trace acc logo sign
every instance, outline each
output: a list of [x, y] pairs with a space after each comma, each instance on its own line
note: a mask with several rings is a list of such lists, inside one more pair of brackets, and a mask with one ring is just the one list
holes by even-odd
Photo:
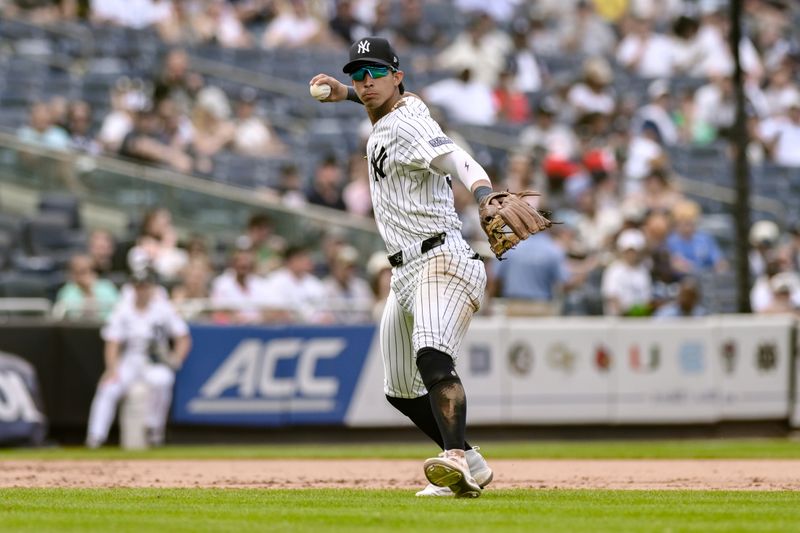
[[10, 370], [0, 371], [0, 422], [16, 422], [21, 421], [31, 423], [38, 423], [44, 420], [43, 414], [39, 412], [28, 389], [19, 373]]
[[[189, 405], [189, 411], [195, 413], [278, 412], [286, 408], [286, 401], [291, 399], [293, 411], [331, 411], [334, 407], [334, 399], [339, 390], [339, 380], [332, 376], [323, 377], [315, 375], [319, 360], [335, 358], [344, 350], [346, 343], [343, 338], [318, 338], [312, 339], [284, 338], [265, 342], [255, 339], [246, 339], [241, 342], [200, 389], [200, 397], [192, 400]], [[294, 364], [295, 370], [293, 375], [279, 377], [278, 367], [281, 362], [286, 366]], [[238, 396], [222, 395], [231, 389], [235, 389]]]

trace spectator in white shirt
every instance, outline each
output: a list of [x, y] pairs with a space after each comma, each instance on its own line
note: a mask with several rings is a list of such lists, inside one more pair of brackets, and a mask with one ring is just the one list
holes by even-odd
[[674, 71], [673, 66], [676, 50], [674, 44], [670, 38], [660, 33], [654, 32], [652, 28], [652, 21], [645, 18], [632, 18], [629, 30], [618, 46], [616, 56], [618, 61], [630, 71], [642, 77], [653, 78], [670, 77]]
[[[691, 76], [700, 77], [708, 76], [712, 73], [721, 73], [725, 75], [732, 75], [734, 70], [734, 64], [728, 41], [728, 35], [730, 30], [727, 13], [715, 6], [705, 7], [698, 32], [690, 42], [682, 60], [681, 68]], [[738, 46], [743, 70], [747, 74], [755, 79], [760, 79], [763, 74], [763, 69], [758, 53], [750, 40], [743, 36]]]
[[236, 152], [244, 155], [260, 157], [267, 157], [284, 154], [288, 148], [283, 142], [266, 119], [256, 114], [256, 109], [258, 98], [256, 91], [251, 87], [246, 87], [241, 91], [235, 107], [235, 135], [233, 141], [233, 147]]
[[356, 249], [348, 245], [340, 247], [331, 265], [330, 275], [323, 280], [326, 301], [330, 308], [336, 321], [342, 323], [365, 323], [371, 320], [371, 313], [374, 302], [374, 297], [369, 282], [358, 276], [357, 267], [359, 255]]
[[424, 99], [431, 104], [441, 107], [446, 111], [448, 118], [455, 122], [479, 125], [490, 125], [495, 123], [496, 117], [496, 109], [491, 87], [479, 80], [473, 78], [471, 69], [464, 69], [455, 77], [442, 80], [431, 85], [424, 89], [423, 94]]
[[577, 212], [574, 222], [578, 233], [579, 243], [584, 251], [589, 254], [599, 253], [609, 248], [614, 235], [619, 231], [623, 223], [621, 211], [615, 207], [606, 207], [598, 205], [597, 190], [591, 183], [591, 179], [588, 175], [579, 174], [568, 178], [565, 188], [570, 205], [575, 205]]
[[540, 91], [544, 84], [544, 72], [536, 58], [529, 44], [530, 27], [526, 21], [521, 21], [512, 26], [511, 32], [513, 47], [507, 58], [510, 69], [514, 74], [513, 84], [515, 89], [522, 92], [529, 93]]
[[265, 309], [269, 301], [264, 280], [255, 274], [255, 257], [252, 251], [238, 248], [233, 254], [230, 268], [213, 280], [210, 295], [211, 302], [215, 309], [214, 318], [217, 322], [256, 323], [261, 322], [265, 316]]
[[262, 40], [262, 46], [269, 49], [278, 48], [297, 48], [317, 42], [324, 34], [325, 26], [311, 14], [305, 0], [292, 0], [289, 7], [272, 20], [265, 30]]
[[635, 134], [640, 133], [643, 125], [646, 121], [650, 121], [657, 129], [660, 138], [665, 145], [674, 145], [678, 140], [678, 131], [670, 113], [670, 103], [669, 86], [667, 80], [658, 80], [652, 81], [648, 88], [648, 94], [650, 102], [638, 110], [633, 118], [632, 131]]
[[556, 102], [549, 96], [541, 100], [534, 111], [533, 123], [520, 132], [520, 145], [525, 149], [559, 156], [570, 160], [577, 152], [578, 142], [573, 129], [557, 120], [558, 107]]
[[170, 0], [90, 0], [92, 21], [99, 23], [109, 23], [136, 29], [140, 29], [161, 23], [171, 17], [172, 9], [172, 4]]
[[617, 239], [617, 249], [620, 256], [605, 269], [602, 278], [602, 293], [604, 301], [604, 311], [605, 315], [626, 316], [641, 316], [649, 314], [652, 295], [652, 287], [651, 274], [642, 262], [646, 241], [644, 236], [639, 230], [629, 229], [623, 231]]
[[631, 140], [628, 146], [628, 154], [624, 167], [625, 187], [624, 194], [629, 195], [641, 192], [643, 180], [655, 170], [664, 168], [668, 158], [662, 146], [660, 134], [658, 128], [652, 121], [646, 120], [642, 124], [639, 132]]
[[436, 68], [460, 72], [466, 69], [471, 69], [474, 79], [485, 85], [492, 86], [496, 83], [498, 75], [505, 67], [505, 57], [511, 49], [511, 41], [505, 32], [497, 31], [492, 18], [485, 14], [479, 14], [469, 22], [467, 30], [458, 35], [452, 44], [439, 53], [434, 60]]
[[571, 88], [567, 96], [568, 103], [573, 107], [578, 118], [591, 113], [597, 113], [603, 115], [609, 115], [613, 113], [616, 106], [614, 95], [609, 86], [613, 79], [613, 74], [611, 68], [606, 60], [598, 55], [587, 59], [583, 66], [583, 81], [576, 84]]
[[596, 13], [593, 3], [589, 0], [579, 0], [576, 5], [574, 15], [562, 18], [559, 27], [562, 46], [566, 52], [588, 55], [611, 55], [616, 44], [616, 38], [610, 24]]
[[767, 266], [765, 273], [756, 279], [750, 293], [750, 303], [753, 312], [758, 314], [779, 312], [781, 306], [788, 304], [788, 308], [800, 309], [800, 276], [795, 272], [783, 270], [783, 266], [780, 261], [772, 261]]
[[325, 322], [331, 320], [331, 315], [323, 307], [325, 303], [325, 289], [323, 283], [313, 274], [314, 264], [309, 249], [299, 245], [289, 247], [285, 253], [285, 266], [271, 273], [266, 280], [266, 290], [270, 303], [292, 312], [294, 318], [306, 322]]
[[764, 89], [764, 98], [766, 103], [768, 115], [772, 116], [779, 115], [786, 111], [798, 92], [798, 88], [793, 81], [793, 69], [787, 65], [781, 67], [770, 74], [768, 83]]
[[795, 167], [800, 167], [800, 93], [796, 92], [788, 105], [788, 109], [785, 115], [767, 119], [761, 123], [758, 133], [760, 139], [772, 161], [779, 165]]
[[216, 43], [223, 47], [230, 48], [237, 48], [250, 47], [252, 43], [252, 38], [245, 28], [237, 13], [236, 4], [222, 0], [210, 0], [206, 5], [206, 9], [195, 18], [193, 28], [200, 36], [203, 41]]

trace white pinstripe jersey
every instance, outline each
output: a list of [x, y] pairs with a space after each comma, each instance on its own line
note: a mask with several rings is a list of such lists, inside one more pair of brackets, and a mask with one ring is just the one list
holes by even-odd
[[438, 233], [460, 231], [461, 223], [455, 210], [450, 177], [431, 168], [430, 163], [437, 156], [451, 152], [458, 147], [442, 131], [437, 122], [433, 120], [426, 105], [419, 98], [408, 96], [403, 99], [403, 104], [377, 121], [373, 126], [367, 145], [367, 153], [372, 201], [377, 226], [390, 254], [416, 244]]

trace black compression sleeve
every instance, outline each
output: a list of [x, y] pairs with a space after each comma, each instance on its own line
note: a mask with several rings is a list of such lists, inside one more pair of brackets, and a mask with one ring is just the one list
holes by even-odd
[[356, 93], [355, 89], [352, 87], [348, 87], [347, 90], [347, 100], [349, 100], [363, 105], [363, 103], [359, 98]]
[[474, 197], [479, 205], [483, 198], [492, 193], [492, 188], [487, 186], [480, 186], [473, 191]]

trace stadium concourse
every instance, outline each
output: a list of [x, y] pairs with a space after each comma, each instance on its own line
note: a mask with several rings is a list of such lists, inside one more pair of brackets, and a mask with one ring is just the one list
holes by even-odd
[[[487, 257], [490, 295], [510, 314], [693, 316], [735, 310], [731, 163], [728, 146], [734, 114], [726, 3], [721, 1], [496, 1], [280, 1], [255, 3], [148, 2], [132, 13], [123, 4], [101, 1], [47, 5], [5, 2], [0, 27], [0, 126], [23, 144], [90, 158], [110, 156], [252, 191], [253, 195], [278, 201], [300, 215], [318, 205], [369, 219], [371, 215], [364, 148], [367, 127], [357, 105], [318, 105], [302, 87], [319, 71], [337, 75], [349, 42], [368, 34], [385, 36], [397, 43], [408, 88], [426, 99], [448, 132], [489, 170], [497, 189], [539, 188], [560, 226], [522, 244], [502, 265]], [[212, 308], [242, 298], [232, 282], [236, 272], [256, 285], [277, 286], [288, 270], [303, 279], [300, 297], [281, 313], [219, 312], [206, 318], [220, 322], [362, 322], [374, 320], [386, 291], [386, 269], [375, 247], [354, 246], [336, 234], [310, 242], [282, 236], [271, 219], [256, 212], [238, 240], [173, 226], [169, 206], [158, 210], [158, 197], [128, 203], [129, 231], [110, 233], [105, 228], [84, 226], [74, 213], [90, 201], [95, 184], [65, 180], [66, 195], [42, 195], [38, 212], [0, 202], [0, 295], [47, 297], [66, 318], [103, 318], [135, 258], [149, 257], [175, 301], [210, 300]], [[800, 227], [794, 199], [800, 194], [800, 161], [794, 148], [800, 135], [798, 8], [792, 1], [756, 0], [745, 2], [745, 35], [739, 45], [745, 72], [752, 172], [751, 305], [757, 313], [792, 313], [800, 303]], [[453, 190], [466, 235], [484, 253], [475, 204], [459, 185]], [[49, 172], [44, 162], [9, 149], [3, 161], [32, 175]], [[103, 308], [85, 308], [79, 288], [103, 284]], [[262, 296], [254, 304], [276, 308], [289, 304]], [[93, 273], [81, 278], [87, 253]], [[532, 258], [548, 263], [531, 270]], [[69, 232], [58, 218], [67, 213]]]

